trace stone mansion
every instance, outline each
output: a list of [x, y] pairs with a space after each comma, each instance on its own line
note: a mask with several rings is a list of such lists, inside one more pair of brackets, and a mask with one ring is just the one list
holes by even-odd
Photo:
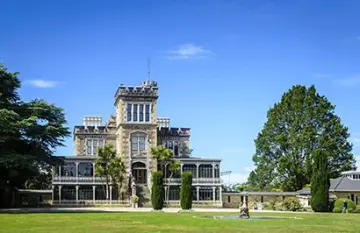
[[[60, 157], [64, 161], [63, 165], [54, 168], [52, 184], [52, 194], [53, 204], [62, 205], [68, 204], [75, 205], [92, 205], [104, 203], [123, 204], [129, 204], [131, 191], [125, 197], [120, 195], [110, 186], [110, 193], [105, 193], [105, 178], [95, 176], [95, 161], [97, 157], [97, 148], [109, 144], [113, 145], [116, 150], [117, 155], [121, 157], [126, 167], [126, 190], [131, 190], [131, 182], [135, 183], [137, 195], [144, 195], [150, 203], [151, 172], [158, 170], [157, 162], [151, 158], [150, 148], [159, 145], [164, 145], [173, 151], [173, 156], [181, 162], [181, 172], [190, 171], [193, 175], [193, 204], [207, 204], [222, 206], [222, 195], [220, 175], [220, 159], [213, 159], [197, 158], [190, 156], [190, 128], [171, 127], [169, 118], [157, 117], [158, 84], [153, 81], [145, 81], [139, 86], [128, 86], [120, 85], [115, 94], [114, 102], [116, 114], [110, 117], [104, 125], [101, 117], [92, 116], [84, 117], [83, 125], [75, 126], [73, 130], [75, 150], [73, 156]], [[179, 204], [180, 194], [181, 174], [177, 174], [170, 180], [169, 199], [170, 204]], [[168, 174], [165, 174], [164, 183], [168, 183]]]

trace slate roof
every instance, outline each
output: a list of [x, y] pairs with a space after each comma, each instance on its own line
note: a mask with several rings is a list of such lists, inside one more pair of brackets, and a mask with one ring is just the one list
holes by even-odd
[[343, 176], [335, 179], [331, 181], [330, 190], [331, 191], [360, 191], [360, 180], [354, 180], [350, 179], [347, 177]]

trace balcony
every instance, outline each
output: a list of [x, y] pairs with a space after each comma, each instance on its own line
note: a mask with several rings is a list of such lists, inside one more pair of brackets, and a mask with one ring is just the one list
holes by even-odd
[[[193, 178], [192, 180], [192, 184], [193, 186], [200, 185], [206, 185], [221, 184], [221, 179], [219, 178]], [[170, 182], [170, 184], [175, 185], [180, 185], [181, 183], [181, 178], [172, 178]], [[166, 185], [169, 181], [169, 179], [167, 177], [165, 180], [164, 178], [164, 182]]]

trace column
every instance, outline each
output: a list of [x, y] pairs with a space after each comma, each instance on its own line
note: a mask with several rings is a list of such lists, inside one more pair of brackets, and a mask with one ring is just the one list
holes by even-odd
[[79, 163], [77, 161], [76, 163], [76, 181], [78, 181], [78, 167]]
[[221, 203], [222, 206], [222, 188], [223, 187], [219, 186], [219, 199]]
[[94, 185], [92, 186], [93, 190], [93, 204], [95, 204], [96, 188], [96, 186]]
[[199, 173], [199, 168], [200, 164], [196, 163], [197, 170], [196, 168], [197, 176], [197, 178], [200, 178]]
[[109, 186], [110, 192], [110, 196], [109, 194], [110, 198], [110, 204], [111, 206], [112, 198], [112, 185]]
[[106, 186], [106, 200], [110, 199], [109, 198], [109, 189], [108, 191], [109, 188], [107, 184]]
[[78, 195], [79, 187], [80, 186], [76, 185], [76, 204], [78, 204]]
[[59, 204], [61, 204], [61, 190], [62, 186], [60, 184], [59, 186]]
[[61, 177], [61, 167], [60, 164], [58, 170], [59, 168], [59, 177]]
[[197, 193], [197, 201], [199, 201], [199, 191], [200, 187], [198, 186], [196, 187]]
[[[183, 172], [183, 165], [185, 164], [182, 163], [180, 164], [181, 168], [181, 176]], [[193, 178], [195, 178], [194, 176]]]
[[[165, 194], [165, 202], [166, 200], [167, 202], [167, 196], [168, 198], [167, 192], [167, 188], [169, 187], [165, 186], [164, 188]], [[168, 203], [166, 202], [167, 203], [165, 203], [167, 207], [168, 205]]]
[[213, 162], [212, 167], [212, 171], [213, 183], [215, 179], [215, 165]]
[[53, 184], [52, 186], [52, 205], [54, 202], [54, 190], [55, 186]]
[[216, 190], [216, 187], [213, 187], [213, 201], [215, 204], [216, 198], [215, 199], [216, 196], [216, 192], [215, 194]]
[[93, 163], [93, 182], [95, 182], [95, 163]]

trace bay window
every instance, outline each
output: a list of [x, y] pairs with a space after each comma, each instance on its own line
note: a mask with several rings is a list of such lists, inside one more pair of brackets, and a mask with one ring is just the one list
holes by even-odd
[[143, 154], [146, 150], [146, 135], [144, 134], [135, 134], [131, 136], [131, 154], [134, 155], [139, 155]]

